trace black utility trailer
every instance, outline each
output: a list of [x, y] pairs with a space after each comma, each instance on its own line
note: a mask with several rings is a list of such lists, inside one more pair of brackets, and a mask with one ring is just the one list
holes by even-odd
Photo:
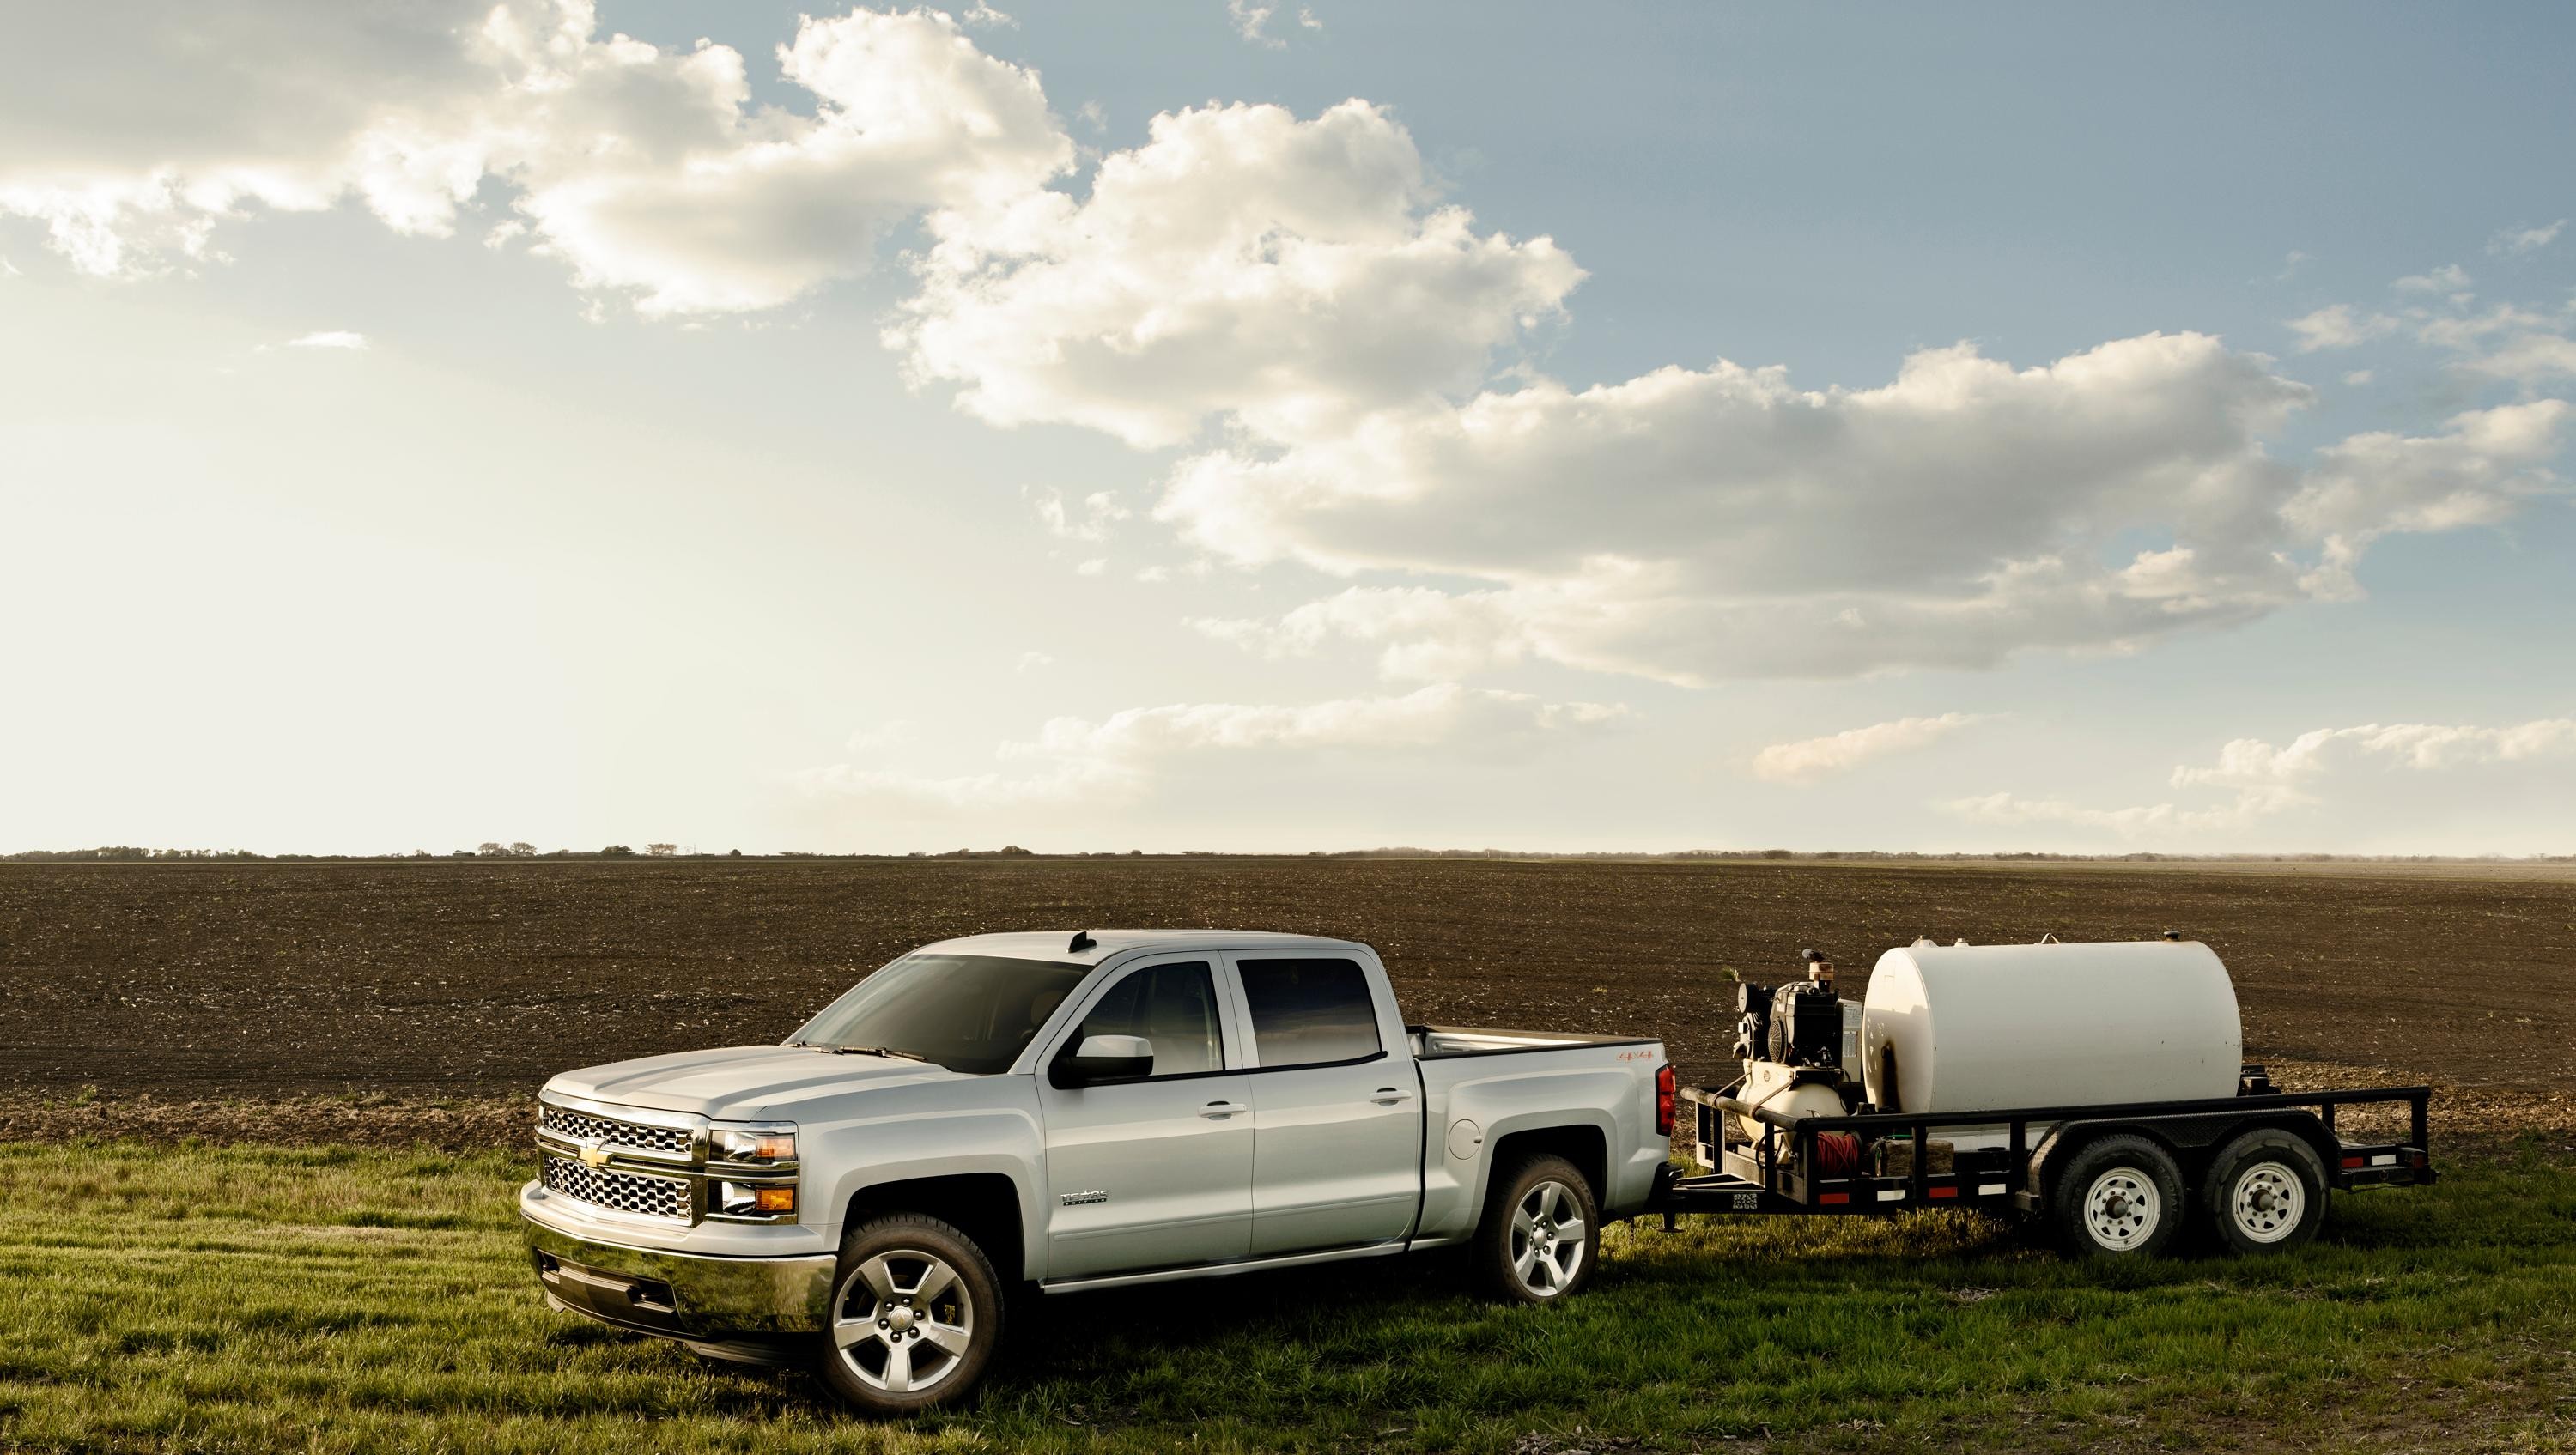
[[[2260, 1066], [2246, 1066], [2237, 1097], [2108, 1105], [2033, 1107], [1945, 1115], [1865, 1110], [1852, 1115], [1799, 1117], [1739, 1100], [1734, 1087], [1681, 1089], [1695, 1116], [1699, 1177], [1667, 1167], [1654, 1206], [1667, 1220], [1684, 1213], [1858, 1215], [1959, 1207], [2018, 1211], [2048, 1218], [2073, 1252], [2113, 1256], [2159, 1252], [2188, 1221], [2204, 1221], [2234, 1251], [2254, 1252], [2304, 1243], [2323, 1217], [2327, 1192], [2432, 1183], [2428, 1130], [2430, 1088], [2421, 1086], [2303, 1093], [2278, 1092]], [[2336, 1130], [2339, 1108], [2403, 1102], [2411, 1112], [2405, 1141], [2345, 1141]], [[1730, 1116], [1759, 1124], [1760, 1137], [1727, 1136]], [[1944, 1143], [1942, 1133], [1984, 1145]]]

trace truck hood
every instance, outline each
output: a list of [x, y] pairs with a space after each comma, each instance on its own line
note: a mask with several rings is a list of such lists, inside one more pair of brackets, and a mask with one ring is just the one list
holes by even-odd
[[716, 1119], [759, 1119], [775, 1108], [825, 1094], [951, 1078], [958, 1074], [936, 1065], [870, 1054], [841, 1054], [773, 1044], [722, 1048], [635, 1059], [566, 1072], [549, 1080], [547, 1089], [604, 1102], [704, 1115]]

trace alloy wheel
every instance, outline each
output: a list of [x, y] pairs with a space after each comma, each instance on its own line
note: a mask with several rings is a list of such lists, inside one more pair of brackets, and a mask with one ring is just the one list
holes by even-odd
[[836, 1356], [865, 1386], [895, 1394], [918, 1393], [939, 1385], [960, 1367], [975, 1338], [975, 1310], [966, 1283], [948, 1262], [927, 1252], [897, 1249], [870, 1258], [851, 1270], [834, 1298], [831, 1331]]

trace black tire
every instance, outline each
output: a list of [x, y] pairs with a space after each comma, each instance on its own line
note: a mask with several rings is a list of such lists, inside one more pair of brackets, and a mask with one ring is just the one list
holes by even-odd
[[2222, 1147], [2210, 1164], [2201, 1199], [2205, 1222], [2220, 1249], [2239, 1255], [2283, 1252], [2303, 1245], [2313, 1238], [2326, 1217], [2328, 1192], [2325, 1162], [2304, 1138], [2281, 1128], [2256, 1128], [2241, 1134]]
[[[1474, 1261], [1479, 1282], [1492, 1297], [1511, 1302], [1552, 1305], [1574, 1295], [1587, 1286], [1598, 1266], [1601, 1219], [1595, 1194], [1580, 1170], [1563, 1158], [1541, 1153], [1498, 1167], [1474, 1239]], [[1579, 1226], [1568, 1227], [1568, 1213], [1579, 1220]]]
[[2048, 1218], [2059, 1245], [2070, 1256], [2088, 1258], [2142, 1258], [2158, 1256], [2170, 1245], [2189, 1214], [2181, 1174], [2172, 1156], [2160, 1145], [2140, 1135], [2116, 1134], [2097, 1138], [2075, 1149], [2053, 1178]]
[[986, 1253], [962, 1231], [943, 1220], [919, 1214], [888, 1214], [857, 1224], [844, 1235], [817, 1362], [822, 1380], [840, 1402], [856, 1413], [875, 1418], [897, 1417], [958, 1403], [972, 1395], [1002, 1338], [1005, 1305], [1000, 1281]]

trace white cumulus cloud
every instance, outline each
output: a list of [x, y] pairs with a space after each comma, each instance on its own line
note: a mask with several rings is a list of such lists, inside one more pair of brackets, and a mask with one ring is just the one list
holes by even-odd
[[1907, 717], [1807, 739], [1768, 745], [1754, 755], [1749, 769], [1755, 777], [1772, 782], [1801, 783], [1847, 771], [1869, 760], [1924, 747], [1980, 720], [1978, 716], [1953, 712], [1931, 717]]
[[330, 0], [160, 9], [113, 3], [30, 7], [11, 16], [9, 45], [0, 46], [0, 210], [42, 222], [53, 247], [83, 271], [104, 276], [151, 272], [213, 258], [213, 225], [250, 205], [291, 212], [321, 211], [352, 195], [364, 195], [390, 225], [412, 232], [440, 232], [481, 169], [479, 153], [455, 154], [442, 143], [461, 100], [488, 92], [491, 73], [468, 54], [470, 34], [484, 8], [470, 0], [429, 0], [407, 5], [352, 5]]
[[2024, 649], [2124, 650], [2189, 627], [2243, 622], [2297, 601], [2350, 594], [2359, 550], [2378, 535], [2497, 520], [2522, 498], [2558, 488], [2546, 465], [2565, 421], [2553, 404], [2464, 413], [2432, 437], [2355, 436], [2304, 470], [2272, 457], [2267, 442], [2310, 391], [2205, 335], [2154, 335], [2118, 341], [2039, 367], [2017, 368], [1963, 345], [1913, 355], [1888, 386], [1799, 390], [1780, 369], [1671, 369], [1579, 392], [1547, 379], [1466, 400], [1375, 410], [1346, 432], [1222, 448], [1181, 461], [1155, 514], [1208, 554], [1248, 566], [1291, 560], [1334, 574], [1387, 571], [1483, 579], [1479, 588], [1357, 586], [1268, 622], [1216, 620], [1199, 629], [1269, 651], [1304, 651], [1335, 635], [1378, 643], [1389, 675], [1439, 675], [1529, 656], [1689, 684], [1742, 676], [1837, 676], [1891, 667], [1986, 667]]
[[2391, 286], [2400, 291], [2435, 293], [2451, 293], [2468, 288], [2473, 281], [2464, 269], [2454, 263], [2433, 268], [2422, 274], [2410, 275], [2396, 279]]
[[1103, 540], [1115, 524], [1130, 517], [1131, 513], [1109, 491], [1092, 492], [1076, 503], [1068, 504], [1061, 490], [1050, 488], [1031, 492], [1032, 507], [1048, 533], [1061, 539], [1084, 541]]
[[2332, 304], [2290, 321], [2286, 324], [2298, 337], [2298, 352], [2305, 353], [2328, 349], [2352, 347], [2373, 339], [2396, 333], [2404, 327], [2404, 320], [2381, 313], [2361, 311], [2348, 304]]
[[2527, 496], [2559, 490], [2561, 482], [2545, 466], [2563, 447], [2562, 433], [2576, 407], [2563, 400], [2545, 399], [2456, 415], [2440, 435], [2413, 437], [2378, 431], [2352, 436], [2325, 449], [2278, 512], [2298, 537], [2322, 545], [2321, 564], [2305, 581], [2315, 594], [2332, 597], [2358, 594], [2350, 570], [2370, 541], [2394, 532], [2432, 532], [2500, 522]]
[[[628, 297], [646, 314], [712, 314], [767, 309], [866, 269], [883, 230], [922, 213], [956, 217], [1022, 201], [1073, 160], [1033, 73], [983, 55], [947, 16], [928, 11], [805, 19], [776, 57], [783, 78], [808, 94], [803, 109], [752, 105], [744, 56], [721, 44], [671, 51], [616, 34], [602, 36], [587, 0], [513, 0], [497, 6], [450, 1], [409, 7], [294, 3], [218, 7], [139, 22], [121, 6], [56, 6], [34, 20], [48, 35], [17, 35], [0, 72], [13, 97], [0, 120], [0, 211], [42, 220], [58, 250], [86, 272], [119, 276], [209, 257], [216, 228], [251, 205], [310, 212], [356, 199], [397, 231], [445, 236], [488, 179], [501, 183], [531, 244], [568, 265], [580, 287]], [[69, 57], [68, 76], [44, 74]]]
[[[1246, 40], [1271, 49], [1285, 48], [1285, 39], [1269, 33], [1268, 28], [1280, 7], [1273, 3], [1263, 3], [1259, 0], [1227, 0], [1228, 16], [1240, 36]], [[1309, 31], [1322, 31], [1323, 23], [1310, 8], [1300, 7], [1294, 15], [1298, 26]]]
[[[2394, 291], [2413, 296], [2393, 313], [2337, 303], [2288, 321], [2301, 353], [2354, 347], [2398, 334], [2449, 354], [2451, 367], [2473, 381], [2507, 381], [2533, 390], [2546, 380], [2576, 376], [2576, 304], [2538, 308], [2503, 302], [2477, 309], [2474, 295], [2460, 290], [2470, 281], [2464, 271], [2453, 266], [2393, 281]], [[2526, 252], [2555, 236], [2558, 224], [2500, 236], [2540, 237]]]
[[1271, 436], [1338, 432], [1367, 410], [1435, 397], [1483, 380], [1494, 355], [1558, 308], [1583, 274], [1554, 243], [1479, 232], [1466, 210], [1439, 204], [1410, 136], [1380, 109], [1354, 100], [1303, 122], [1279, 106], [1212, 106], [1156, 117], [1146, 145], [1104, 158], [1085, 197], [1045, 191], [984, 227], [952, 227], [921, 265], [921, 291], [887, 335], [920, 380], [957, 382], [960, 405], [994, 424], [1075, 422], [1149, 449], [1186, 441], [1212, 416], [1231, 416]]
[[2488, 241], [2487, 250], [2492, 255], [2511, 257], [2526, 256], [2548, 246], [2559, 236], [2567, 221], [2563, 218], [2544, 225], [2500, 230]]
[[1991, 824], [2059, 824], [2109, 831], [2131, 839], [2155, 840], [2240, 831], [2255, 823], [2327, 802], [2329, 783], [2366, 768], [2425, 773], [2576, 758], [2576, 718], [2549, 718], [2504, 727], [2422, 724], [2375, 724], [2310, 731], [2281, 746], [2253, 737], [2225, 743], [2213, 764], [2176, 766], [2169, 779], [2173, 788], [2216, 790], [2221, 799], [2198, 807], [2172, 802], [2112, 808], [2086, 806], [2055, 797], [2026, 797], [2003, 791], [1953, 800], [1941, 806], [1972, 822]]

